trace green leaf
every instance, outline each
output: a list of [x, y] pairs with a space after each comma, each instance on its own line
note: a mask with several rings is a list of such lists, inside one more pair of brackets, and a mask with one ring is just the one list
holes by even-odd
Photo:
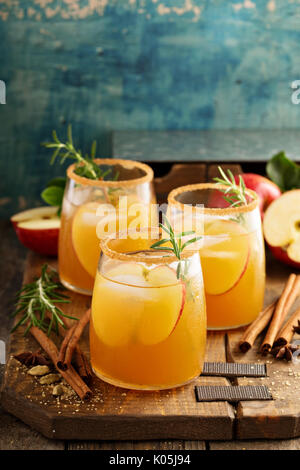
[[158, 241], [151, 245], [151, 248], [155, 248], [162, 245], [163, 244], [171, 240], [168, 239], [162, 239]]
[[267, 164], [266, 168], [266, 172], [268, 176], [274, 183], [278, 185], [283, 192], [293, 189], [300, 189], [300, 166], [285, 156], [285, 152], [282, 151], [272, 157]]
[[46, 187], [48, 187], [55, 186], [60, 187], [64, 189], [66, 185], [66, 178], [64, 177], [57, 177], [52, 179], [47, 183]]
[[41, 194], [42, 199], [48, 204], [52, 206], [61, 206], [63, 198], [64, 193], [64, 189], [62, 187], [56, 186], [50, 186], [43, 190]]
[[200, 236], [196, 237], [185, 242], [182, 247], [182, 250], [189, 245], [193, 243], [194, 243], [202, 238], [203, 237]]

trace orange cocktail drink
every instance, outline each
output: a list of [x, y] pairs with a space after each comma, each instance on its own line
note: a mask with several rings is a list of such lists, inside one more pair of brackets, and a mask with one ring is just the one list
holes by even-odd
[[95, 278], [100, 251], [100, 239], [110, 233], [120, 229], [125, 230], [139, 218], [138, 224], [142, 226], [150, 226], [149, 219], [153, 215], [150, 208], [151, 204], [155, 202], [152, 184], [153, 172], [149, 166], [141, 163], [127, 160], [103, 159], [95, 159], [105, 177], [101, 180], [93, 180], [77, 175], [75, 166], [71, 165], [67, 171], [68, 181], [64, 196], [59, 243], [59, 273], [62, 283], [69, 289], [85, 294], [91, 295]]
[[[168, 252], [159, 252], [150, 249], [153, 239], [118, 239], [108, 238], [101, 243], [102, 253], [95, 281], [92, 302], [92, 316], [90, 326], [90, 352], [92, 367], [98, 377], [114, 385], [132, 389], [151, 390], [172, 388], [189, 382], [200, 374], [204, 360], [206, 333], [206, 324], [205, 301], [199, 255], [197, 251], [185, 253], [182, 260], [178, 260]], [[185, 280], [177, 277], [177, 267], [179, 262], [185, 265]]]
[[263, 303], [265, 284], [265, 257], [260, 215], [257, 195], [250, 190], [246, 190], [246, 203], [231, 207], [224, 198], [223, 191], [227, 188], [214, 184], [198, 184], [179, 188], [171, 192], [169, 196], [169, 219], [176, 218], [184, 209], [185, 205], [203, 205], [203, 240], [200, 251], [206, 297], [208, 329], [227, 329], [249, 324], [256, 318], [262, 307]]

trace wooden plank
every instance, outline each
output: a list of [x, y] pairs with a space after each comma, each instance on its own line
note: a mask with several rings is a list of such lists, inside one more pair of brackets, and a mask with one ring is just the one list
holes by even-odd
[[[26, 425], [10, 414], [6, 413], [0, 405], [0, 450], [64, 450], [64, 443], [61, 441], [55, 441], [47, 439]], [[0, 364], [0, 390], [4, 371], [4, 366]]]
[[116, 131], [113, 135], [113, 155], [140, 161], [157, 162], [247, 162], [265, 162], [276, 153], [284, 149], [289, 157], [299, 162], [299, 137], [297, 129], [266, 129], [262, 130], [256, 129], [237, 129], [213, 130], [178, 130], [156, 131]]
[[171, 450], [205, 450], [206, 448], [205, 442], [201, 441], [175, 440], [169, 441], [126, 441], [122, 442], [118, 441], [98, 441], [76, 442], [76, 441], [68, 443], [68, 450], [138, 450], [164, 450], [162, 451]]
[[[16, 290], [20, 287], [24, 269], [24, 260], [25, 250], [18, 242], [11, 225], [10, 221], [2, 220], [0, 224], [1, 237], [0, 252], [0, 339], [7, 340], [12, 319], [9, 314], [12, 310]], [[64, 443], [47, 439], [8, 413], [0, 406], [0, 450], [27, 450], [43, 449], [46, 450], [64, 450]], [[4, 370], [4, 366], [0, 366], [0, 390]]]
[[166, 202], [169, 192], [177, 187], [189, 184], [204, 182], [206, 181], [206, 165], [197, 163], [198, 164], [174, 164], [168, 174], [164, 176], [159, 178], [155, 178], [154, 183], [155, 190], [157, 197], [158, 203]]
[[[269, 402], [241, 402], [237, 409], [236, 438], [240, 439], [263, 438], [261, 439], [290, 438], [300, 436], [300, 368], [298, 364], [288, 363], [284, 360], [277, 360], [270, 356], [266, 358], [260, 355], [259, 350], [263, 335], [255, 342], [255, 347], [246, 354], [239, 353], [238, 344], [242, 330], [234, 330], [228, 333], [228, 355], [231, 360], [241, 362], [258, 362], [263, 361], [267, 363], [268, 377], [257, 379], [238, 378], [237, 385], [254, 385], [263, 384], [269, 387], [276, 400]], [[291, 270], [270, 257], [267, 264], [267, 274], [268, 272], [265, 300], [266, 305], [278, 296], [284, 285]], [[291, 313], [300, 305], [300, 299], [297, 300], [292, 308]]]
[[[51, 387], [43, 387], [36, 382], [33, 388], [33, 378], [25, 373], [22, 368], [16, 367], [16, 361], [10, 357], [5, 374], [2, 401], [4, 408], [48, 437], [58, 439], [90, 439], [117, 440], [182, 439], [231, 439], [234, 416], [232, 408], [226, 403], [196, 403], [194, 388], [195, 384], [216, 384], [224, 379], [201, 377], [189, 385], [177, 389], [148, 393], [118, 389], [95, 378], [92, 386], [95, 396], [90, 402], [85, 403], [75, 400], [71, 404], [58, 402], [51, 394]], [[11, 335], [9, 355], [36, 347], [34, 339], [29, 336], [24, 338], [21, 329]], [[39, 272], [42, 264], [47, 261], [54, 265], [54, 261], [30, 253], [23, 281], [28, 282]], [[89, 305], [91, 298], [69, 292], [72, 302], [65, 307], [66, 313], [81, 315]], [[207, 355], [211, 350], [212, 360], [223, 360], [225, 356], [224, 336], [214, 334], [208, 342]], [[82, 343], [83, 350], [88, 350], [88, 340], [86, 335]], [[45, 396], [41, 398], [44, 391]]]
[[24, 267], [25, 249], [18, 241], [11, 224], [9, 220], [0, 220], [0, 227], [1, 238], [0, 249], [0, 303], [1, 307], [0, 312], [0, 339], [6, 340], [8, 336], [12, 319], [10, 315], [12, 311], [14, 303], [14, 298], [16, 291], [21, 284], [24, 271]]
[[236, 441], [236, 440], [224, 442], [218, 441], [209, 443], [209, 450], [300, 450], [300, 439], [287, 439], [285, 440], [265, 440], [243, 441]]

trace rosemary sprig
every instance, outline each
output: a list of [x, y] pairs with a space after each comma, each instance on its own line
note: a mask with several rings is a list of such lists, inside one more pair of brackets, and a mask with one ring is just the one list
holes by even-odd
[[[178, 279], [186, 280], [187, 268], [186, 260], [181, 260], [181, 255], [184, 249], [189, 245], [197, 241], [203, 237], [199, 236], [190, 239], [183, 243], [182, 241], [182, 237], [195, 234], [195, 231], [188, 231], [175, 234], [173, 229], [166, 216], [163, 214], [162, 216], [164, 224], [159, 224], [160, 228], [165, 232], [166, 232], [169, 238], [164, 238], [152, 244], [151, 248], [156, 250], [167, 251], [174, 253], [174, 254], [179, 261], [177, 268], [176, 274]], [[163, 246], [165, 244], [169, 242], [173, 246], [169, 247]], [[182, 267], [182, 262], [184, 264]]]
[[237, 185], [234, 177], [232, 173], [229, 169], [227, 170], [228, 176], [224, 171], [219, 165], [218, 169], [222, 177], [223, 178], [215, 177], [214, 181], [227, 187], [226, 189], [218, 189], [225, 194], [223, 195], [223, 199], [229, 203], [231, 207], [234, 207], [247, 204], [246, 190], [245, 184], [243, 178], [239, 174], [239, 181]]
[[50, 163], [53, 164], [59, 156], [61, 165], [68, 159], [74, 159], [77, 163], [75, 173], [79, 175], [90, 179], [101, 180], [105, 179], [111, 172], [111, 169], [106, 169], [104, 170], [99, 167], [95, 161], [97, 144], [94, 140], [91, 147], [90, 156], [88, 155], [83, 156], [81, 150], [75, 148], [73, 143], [72, 128], [70, 124], [67, 131], [67, 141], [65, 142], [60, 141], [55, 130], [54, 129], [52, 134], [53, 138], [53, 142], [47, 142], [43, 144], [46, 148], [50, 148], [54, 149]]
[[[41, 268], [41, 276], [37, 278], [32, 282], [25, 285], [17, 294], [17, 304], [16, 309], [13, 315], [14, 317], [19, 314], [22, 314], [21, 318], [12, 329], [14, 332], [20, 325], [26, 325], [25, 336], [32, 326], [36, 326], [44, 331], [49, 335], [53, 328], [57, 334], [59, 325], [64, 327], [64, 323], [60, 317], [64, 317], [75, 320], [79, 320], [77, 318], [64, 314], [62, 310], [55, 304], [60, 303], [69, 303], [68, 297], [60, 292], [63, 287], [61, 283], [57, 280], [57, 271], [45, 264]], [[51, 313], [49, 325], [46, 316], [46, 311]]]

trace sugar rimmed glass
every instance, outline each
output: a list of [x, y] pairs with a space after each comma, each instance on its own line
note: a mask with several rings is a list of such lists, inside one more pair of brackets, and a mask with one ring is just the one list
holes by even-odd
[[59, 273], [61, 281], [67, 288], [83, 294], [91, 295], [97, 268], [97, 264], [100, 253], [99, 239], [102, 234], [97, 230], [103, 221], [103, 227], [106, 231], [105, 235], [126, 228], [134, 219], [138, 210], [144, 214], [141, 226], [150, 226], [150, 205], [156, 202], [153, 187], [153, 171], [148, 165], [130, 160], [112, 159], [96, 159], [95, 161], [103, 171], [108, 174], [105, 180], [95, 180], [76, 175], [74, 163], [67, 170], [67, 186], [64, 194], [59, 241]]
[[168, 197], [168, 217], [172, 224], [180, 217], [187, 206], [203, 205], [203, 209], [199, 208], [199, 213], [203, 214], [203, 229], [204, 237], [199, 251], [202, 265], [206, 297], [208, 329], [227, 329], [236, 328], [251, 323], [257, 316], [261, 310], [263, 303], [265, 284], [265, 256], [260, 214], [258, 206], [258, 198], [255, 192], [246, 189], [247, 203], [231, 208], [224, 198], [223, 190], [229, 189], [219, 184], [208, 183], [184, 186], [171, 191]]
[[[200, 260], [197, 250], [183, 253], [181, 261], [168, 252], [160, 252], [149, 248], [157, 239], [148, 229], [148, 238], [122, 239], [118, 233], [101, 241], [101, 257], [95, 281], [92, 302], [92, 315], [90, 325], [90, 349], [91, 363], [95, 374], [103, 380], [114, 385], [131, 389], [148, 390], [156, 390], [177, 387], [191, 381], [201, 373], [205, 353], [206, 325], [205, 300]], [[177, 267], [179, 262], [184, 264], [185, 279], [177, 278]]]

